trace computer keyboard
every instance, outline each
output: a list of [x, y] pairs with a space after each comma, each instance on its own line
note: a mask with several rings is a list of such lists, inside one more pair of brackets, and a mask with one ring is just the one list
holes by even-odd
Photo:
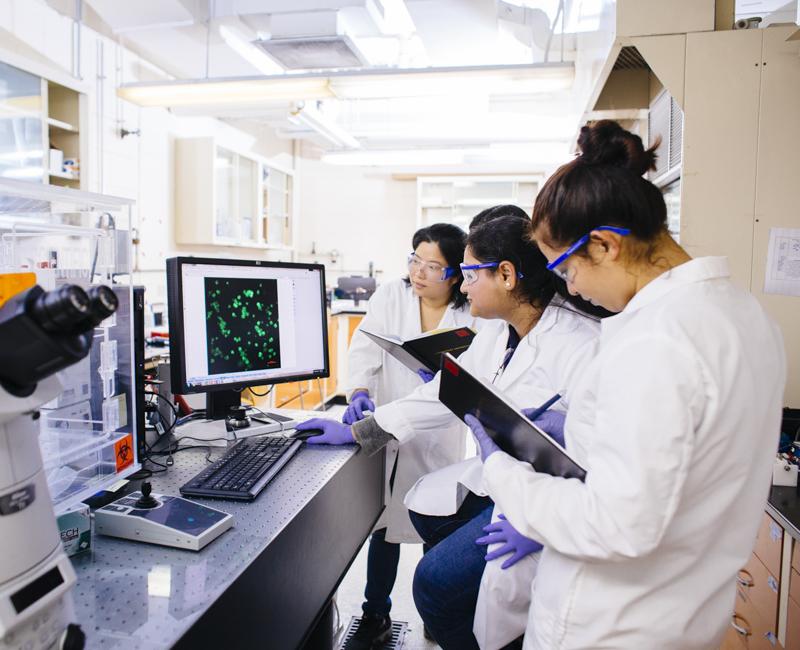
[[302, 445], [302, 441], [283, 437], [254, 437], [244, 439], [233, 446], [220, 458], [195, 476], [180, 488], [181, 495], [186, 496], [252, 501], [286, 464]]

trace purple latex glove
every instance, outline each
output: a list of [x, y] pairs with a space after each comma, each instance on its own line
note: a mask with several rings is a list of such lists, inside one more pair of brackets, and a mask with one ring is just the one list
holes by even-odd
[[364, 412], [368, 410], [374, 412], [375, 406], [367, 391], [356, 391], [351, 397], [349, 405], [342, 419], [345, 424], [350, 425], [365, 418]]
[[314, 418], [300, 423], [294, 428], [298, 431], [304, 431], [310, 429], [320, 429], [324, 432], [320, 435], [310, 437], [306, 441], [307, 444], [316, 444], [339, 445], [354, 443], [351, 426], [333, 420], [322, 418]]
[[497, 549], [487, 553], [484, 559], [488, 562], [507, 554], [514, 554], [500, 566], [504, 571], [525, 557], [543, 549], [542, 544], [519, 533], [506, 519], [504, 515], [500, 513], [499, 520], [483, 527], [483, 531], [490, 534], [476, 539], [476, 544], [485, 545], [500, 543], [504, 545]]
[[419, 368], [417, 371], [418, 376], [422, 379], [424, 383], [428, 383], [433, 379], [435, 375], [426, 369]]
[[[564, 425], [566, 414], [558, 411], [548, 410], [533, 420], [538, 427], [544, 431], [555, 441], [563, 447], [565, 447], [564, 430]], [[532, 413], [538, 409], [531, 408], [529, 409], [522, 409], [522, 413], [529, 418]]]
[[465, 422], [472, 431], [479, 446], [481, 459], [484, 463], [490, 455], [495, 452], [500, 451], [500, 449], [489, 436], [486, 432], [483, 426], [478, 419], [469, 414], [465, 416]]

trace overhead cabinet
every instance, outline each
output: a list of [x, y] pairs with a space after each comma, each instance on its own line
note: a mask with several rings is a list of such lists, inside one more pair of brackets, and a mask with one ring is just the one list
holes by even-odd
[[292, 243], [292, 179], [289, 171], [277, 169], [254, 155], [237, 152], [219, 145], [211, 137], [179, 139], [176, 144], [176, 242], [182, 244], [237, 246], [255, 248], [290, 248]]
[[485, 176], [440, 176], [418, 177], [417, 182], [417, 226], [421, 227], [440, 222], [455, 224], [466, 231], [472, 218], [484, 209], [499, 205], [513, 204], [522, 208], [530, 214], [536, 194], [542, 179], [538, 176]]
[[7, 64], [0, 62], [0, 177], [59, 185], [77, 189], [86, 188], [86, 175], [81, 173], [81, 163], [86, 170], [86, 95], [77, 88], [68, 87]]

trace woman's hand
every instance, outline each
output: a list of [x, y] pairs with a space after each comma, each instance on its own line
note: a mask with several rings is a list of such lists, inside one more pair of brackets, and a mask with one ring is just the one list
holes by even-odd
[[542, 550], [542, 544], [519, 533], [506, 519], [504, 515], [500, 513], [499, 520], [483, 527], [483, 531], [490, 534], [476, 539], [476, 545], [504, 544], [500, 548], [490, 552], [485, 556], [485, 560], [488, 562], [510, 553], [513, 555], [500, 566], [503, 570], [508, 569], [525, 557]]
[[368, 391], [360, 390], [351, 395], [350, 403], [344, 415], [342, 420], [345, 424], [350, 425], [365, 418], [364, 411], [374, 412], [375, 406], [373, 402], [369, 397]]
[[298, 431], [303, 431], [311, 429], [321, 429], [323, 433], [319, 435], [310, 437], [306, 439], [306, 444], [316, 444], [339, 445], [353, 443], [354, 439], [352, 434], [352, 430], [350, 426], [330, 419], [322, 418], [314, 418], [300, 423], [294, 428]]
[[472, 431], [475, 438], [478, 444], [480, 451], [481, 460], [485, 462], [490, 455], [500, 449], [488, 435], [479, 420], [472, 415], [469, 414], [465, 416], [465, 422]]

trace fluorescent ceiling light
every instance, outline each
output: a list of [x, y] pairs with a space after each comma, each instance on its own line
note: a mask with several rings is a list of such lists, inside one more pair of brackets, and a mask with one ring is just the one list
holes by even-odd
[[296, 78], [282, 76], [262, 79], [188, 82], [163, 82], [152, 84], [132, 84], [119, 87], [117, 92], [120, 97], [137, 105], [147, 107], [160, 106], [164, 107], [212, 104], [220, 106], [255, 104], [278, 100], [298, 100], [327, 98], [332, 96], [326, 77]]
[[462, 69], [415, 70], [399, 74], [385, 74], [353, 75], [330, 78], [330, 88], [336, 97], [342, 99], [369, 99], [399, 97], [417, 97], [450, 95], [528, 95], [570, 89], [574, 79], [574, 67], [570, 64], [541, 64], [533, 65], [482, 69], [478, 68]]
[[337, 147], [349, 149], [360, 149], [361, 145], [358, 140], [348, 133], [341, 127], [324, 116], [317, 110], [301, 103], [293, 106], [288, 117], [289, 121], [295, 124], [309, 128]]
[[287, 99], [296, 101], [327, 98], [362, 99], [426, 96], [473, 95], [498, 95], [517, 96], [564, 90], [571, 87], [574, 77], [573, 63], [549, 63], [505, 66], [411, 69], [401, 69], [376, 74], [370, 71], [317, 74], [291, 74], [262, 77], [124, 84], [118, 90], [118, 96], [141, 106], [183, 106], [211, 104], [215, 106], [253, 104], [266, 101]]
[[455, 165], [463, 163], [465, 155], [471, 151], [479, 150], [455, 149], [418, 149], [416, 150], [386, 150], [327, 153], [321, 156], [321, 162], [329, 164], [359, 166], [393, 166], [416, 165]]
[[491, 145], [487, 147], [471, 147], [436, 149], [411, 149], [334, 152], [327, 153], [321, 156], [321, 161], [328, 164], [358, 166], [422, 166], [501, 163], [525, 163], [538, 166], [558, 164], [569, 159], [569, 149], [566, 143], [557, 142], [510, 145]]
[[226, 44], [263, 74], [268, 75], [280, 74], [284, 72], [284, 69], [263, 52], [248, 42], [246, 38], [233, 29], [225, 25], [219, 25], [219, 32]]

